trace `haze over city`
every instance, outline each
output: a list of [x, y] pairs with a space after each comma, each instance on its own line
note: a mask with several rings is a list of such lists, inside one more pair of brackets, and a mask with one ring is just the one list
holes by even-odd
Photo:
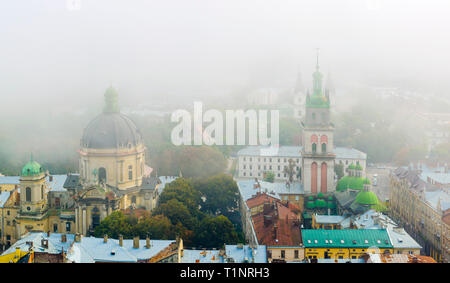
[[[4, 1], [0, 6], [0, 263], [94, 263], [115, 262], [174, 263], [450, 263], [450, 35], [450, 2], [446, 0], [145, 0], [32, 0], [28, 1]], [[220, 277], [276, 278], [273, 268], [241, 268]], [[178, 278], [216, 278], [221, 275], [213, 269], [181, 269], [169, 275]]]

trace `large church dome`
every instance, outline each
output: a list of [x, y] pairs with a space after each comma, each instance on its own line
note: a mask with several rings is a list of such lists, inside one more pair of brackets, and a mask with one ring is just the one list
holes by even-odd
[[143, 143], [142, 136], [139, 130], [133, 121], [125, 115], [120, 113], [118, 105], [118, 93], [111, 87], [105, 91], [105, 107], [102, 114], [101, 114], [92, 120], [85, 129], [81, 141], [81, 146], [85, 148], [100, 149], [127, 148], [131, 148]]

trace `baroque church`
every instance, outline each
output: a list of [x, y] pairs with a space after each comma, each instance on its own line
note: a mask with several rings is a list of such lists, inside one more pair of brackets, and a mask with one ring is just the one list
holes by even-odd
[[86, 236], [92, 234], [96, 226], [106, 217], [114, 211], [121, 210], [128, 212], [135, 210], [153, 210], [157, 204], [158, 198], [158, 187], [161, 182], [159, 178], [150, 176], [151, 168], [145, 165], [146, 155], [146, 148], [139, 130], [131, 119], [120, 112], [118, 101], [118, 94], [114, 88], [110, 87], [105, 92], [105, 103], [103, 112], [92, 120], [85, 129], [80, 142], [79, 155], [79, 174], [57, 175], [53, 176], [31, 157], [30, 161], [23, 167], [20, 176], [3, 177], [6, 181], [0, 180], [0, 208], [2, 212], [2, 225], [0, 243], [6, 246], [11, 245], [27, 232], [34, 231], [68, 233], [79, 233]]

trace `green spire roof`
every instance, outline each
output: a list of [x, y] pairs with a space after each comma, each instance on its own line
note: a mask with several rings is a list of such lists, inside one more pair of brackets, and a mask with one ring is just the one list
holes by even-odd
[[111, 86], [106, 91], [104, 95], [105, 99], [105, 102], [104, 113], [116, 113], [120, 112], [118, 104], [118, 94], [116, 90]]
[[323, 77], [322, 73], [319, 70], [319, 57], [317, 52], [317, 61], [316, 70], [313, 74], [313, 92], [312, 96], [307, 95], [306, 102], [306, 107], [311, 108], [328, 108], [330, 107], [330, 103], [328, 97], [323, 95], [322, 81]]
[[365, 205], [378, 205], [379, 201], [375, 193], [371, 191], [362, 191], [358, 193], [355, 200], [358, 204]]
[[33, 158], [31, 154], [30, 160], [23, 168], [21, 174], [21, 176], [35, 176], [41, 174], [43, 171], [43, 169], [41, 165], [35, 161], [33, 161]]

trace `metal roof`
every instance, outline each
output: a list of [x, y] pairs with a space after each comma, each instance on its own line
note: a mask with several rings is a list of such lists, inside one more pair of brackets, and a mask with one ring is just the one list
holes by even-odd
[[[285, 182], [278, 182], [272, 183], [263, 181], [259, 181], [262, 193], [264, 192], [269, 195], [278, 199], [280, 199], [280, 194], [304, 194], [303, 184], [296, 182], [287, 187]], [[244, 201], [246, 201], [254, 196], [260, 190], [254, 188], [255, 180], [242, 180], [237, 182], [237, 184], [241, 195]]]
[[146, 240], [140, 240], [138, 249], [133, 248], [133, 239], [123, 239], [123, 246], [119, 246], [119, 240], [109, 238], [105, 244], [103, 238], [87, 237], [82, 237], [81, 242], [74, 242], [72, 247], [69, 251], [67, 256], [68, 260], [78, 263], [105, 262], [136, 262], [140, 260], [145, 260], [151, 258], [169, 246], [170, 244], [176, 242], [173, 240], [150, 240], [150, 248], [145, 248]]
[[[62, 242], [61, 240], [62, 238], [60, 233], [51, 233], [49, 237], [47, 233], [41, 232], [30, 232], [26, 234], [20, 239], [16, 242], [7, 250], [2, 254], [8, 254], [14, 252], [18, 247], [22, 251], [29, 251], [30, 246], [28, 242], [33, 242], [33, 250], [36, 252], [45, 252], [51, 254], [60, 254], [63, 250], [66, 252], [69, 250], [70, 246], [74, 240], [74, 234], [66, 234], [67, 242]], [[42, 240], [48, 240], [48, 246], [46, 249], [42, 244]]]
[[303, 242], [305, 248], [378, 248], [387, 249], [392, 248], [388, 233], [385, 229], [348, 229], [340, 230], [308, 229], [301, 230]]

